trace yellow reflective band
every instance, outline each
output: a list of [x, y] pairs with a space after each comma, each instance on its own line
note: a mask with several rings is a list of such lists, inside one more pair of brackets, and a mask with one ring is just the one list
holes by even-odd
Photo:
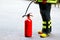
[[51, 22], [51, 21], [52, 20], [48, 21], [48, 24], [52, 23]]
[[44, 29], [46, 29], [46, 26], [43, 26]]
[[48, 27], [49, 29], [51, 27], [51, 23]]
[[42, 24], [46, 24], [46, 21], [43, 21]]
[[51, 26], [48, 26], [49, 29]]

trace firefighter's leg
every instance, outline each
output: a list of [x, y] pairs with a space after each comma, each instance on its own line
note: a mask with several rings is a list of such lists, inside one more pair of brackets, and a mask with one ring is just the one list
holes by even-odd
[[42, 32], [47, 34], [51, 32], [51, 20], [50, 16], [51, 4], [47, 4], [49, 3], [45, 4], [39, 3], [40, 10], [43, 22], [42, 25], [43, 23]]
[[43, 22], [42, 25], [43, 23], [42, 32], [48, 34], [51, 32], [51, 21], [50, 20], [48, 21], [43, 21]]

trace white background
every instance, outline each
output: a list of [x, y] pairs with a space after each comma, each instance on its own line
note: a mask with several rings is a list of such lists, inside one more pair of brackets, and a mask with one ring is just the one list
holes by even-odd
[[38, 34], [37, 35], [38, 30], [41, 30], [42, 28], [42, 21], [39, 8], [38, 4], [34, 4], [33, 2], [28, 11], [28, 13], [32, 13], [33, 17], [31, 17], [31, 18], [33, 22], [33, 27], [32, 25], [33, 31], [32, 29], [33, 33], [33, 36], [30, 38], [28, 38], [24, 37], [24, 21], [26, 18], [27, 17], [22, 18], [22, 17], [25, 13], [27, 7], [30, 2], [31, 1], [27, 1], [15, 0], [0, 0], [0, 40], [59, 40], [60, 38], [60, 8], [56, 7], [53, 6], [55, 5], [52, 5], [51, 12], [52, 26], [52, 31], [50, 37], [44, 38], [40, 38]]

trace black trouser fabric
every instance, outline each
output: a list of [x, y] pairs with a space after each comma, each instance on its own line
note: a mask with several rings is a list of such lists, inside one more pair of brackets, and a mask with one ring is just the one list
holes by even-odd
[[[49, 24], [47, 23], [51, 20], [50, 16], [51, 4], [49, 3], [44, 4], [40, 3], [38, 3], [39, 5], [40, 11], [41, 17], [42, 15], [42, 20], [45, 21], [46, 21], [46, 29], [42, 28], [42, 30], [43, 32], [48, 34], [49, 33], [51, 32], [51, 26], [49, 29], [48, 26]], [[43, 24], [43, 26], [44, 26], [44, 25]]]

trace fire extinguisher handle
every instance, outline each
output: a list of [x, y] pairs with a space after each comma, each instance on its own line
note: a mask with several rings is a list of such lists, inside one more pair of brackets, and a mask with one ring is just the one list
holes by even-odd
[[29, 14], [21, 16], [23, 17], [28, 16], [32, 16], [33, 18], [33, 15], [30, 15], [33, 13], [29, 13]]

